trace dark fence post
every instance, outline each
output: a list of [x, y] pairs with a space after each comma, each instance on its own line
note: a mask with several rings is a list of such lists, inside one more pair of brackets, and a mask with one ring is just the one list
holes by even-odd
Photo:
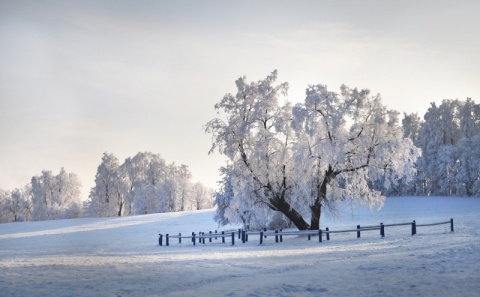
[[357, 238], [360, 238], [360, 225], [357, 225], [357, 231], [358, 229], [357, 234]]
[[[308, 238], [309, 242], [311, 239], [311, 235], [312, 234], [308, 233]], [[309, 228], [306, 230], [310, 231], [312, 229]]]
[[195, 234], [193, 231], [192, 234], [192, 240], [194, 247], [196, 244], [195, 238]]
[[280, 242], [283, 242], [283, 236], [281, 235], [282, 233], [282, 229], [279, 230], [280, 238]]
[[278, 230], [275, 230], [275, 234], [276, 232], [275, 237], [275, 242], [278, 243], [279, 242], [278, 237]]
[[222, 242], [224, 245], [225, 241], [225, 235], [224, 237], [225, 232], [223, 230], [222, 232]]
[[241, 229], [238, 229], [238, 239], [241, 239]]
[[210, 234], [209, 241], [210, 242], [212, 242], [212, 231], [209, 231], [209, 236]]
[[235, 240], [235, 234], [233, 231], [231, 234], [231, 240], [232, 246], [234, 246]]
[[383, 223], [380, 223], [380, 234], [383, 239], [385, 236], [385, 229], [384, 229], [385, 227]]
[[245, 235], [245, 230], [242, 230], [242, 234], [241, 239], [242, 237], [242, 243], [245, 243], [246, 242]]
[[203, 232], [200, 232], [198, 233], [199, 237], [198, 235], [199, 241], [198, 243], [201, 244], [202, 242], [202, 237], [201, 237]]
[[162, 234], [159, 234], [159, 245], [162, 246]]
[[179, 233], [179, 244], [181, 244], [181, 233]]
[[[267, 228], [264, 228], [264, 232], [267, 232]], [[266, 234], [264, 237], [265, 238], [267, 238]]]
[[450, 221], [451, 232], [454, 232], [454, 225], [453, 218], [451, 218]]
[[263, 231], [261, 231], [260, 234], [260, 246], [263, 242]]
[[166, 234], [166, 246], [169, 246], [169, 234]]
[[202, 234], [202, 243], [205, 244], [205, 235], [204, 237], [205, 233], [203, 231]]
[[[217, 235], [217, 230], [215, 230], [215, 235]], [[215, 236], [215, 240], [217, 240], [217, 236]]]
[[330, 240], [330, 236], [329, 229], [330, 228], [326, 227], [326, 238], [328, 242]]
[[416, 224], [415, 220], [413, 220], [412, 225], [412, 236], [416, 234]]
[[320, 228], [318, 232], [319, 237], [319, 241], [321, 244], [322, 240], [322, 231]]

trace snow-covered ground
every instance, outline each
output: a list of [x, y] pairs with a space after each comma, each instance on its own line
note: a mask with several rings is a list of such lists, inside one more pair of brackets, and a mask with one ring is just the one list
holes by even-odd
[[420, 198], [388, 198], [382, 211], [357, 210], [353, 216], [346, 209], [341, 219], [322, 218], [322, 226], [335, 230], [355, 228], [357, 224], [365, 225], [409, 222], [415, 219], [418, 224], [445, 221], [454, 218], [455, 232], [451, 234], [449, 225], [418, 228], [416, 236], [411, 236], [410, 226], [386, 228], [386, 238], [381, 238], [377, 231], [364, 232], [359, 240], [354, 233], [332, 234], [330, 241], [318, 242], [318, 237], [309, 241], [304, 237], [293, 236], [285, 237], [283, 243], [275, 243], [274, 238], [267, 238], [260, 247], [257, 235], [244, 244], [237, 240], [235, 246], [219, 241], [194, 246], [186, 240], [180, 245], [172, 238], [170, 247], [158, 246], [158, 233], [185, 233], [214, 230], [218, 227], [212, 219], [213, 210], [193, 212], [158, 214], [120, 218], [80, 219], [0, 224], [0, 296], [480, 296], [480, 198], [466, 198], [424, 197]]

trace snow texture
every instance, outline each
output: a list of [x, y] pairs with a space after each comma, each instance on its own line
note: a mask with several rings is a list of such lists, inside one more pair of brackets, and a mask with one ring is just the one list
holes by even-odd
[[[453, 217], [456, 231], [451, 234], [449, 225], [418, 227], [416, 236], [411, 236], [410, 226], [385, 228], [386, 237], [382, 239], [377, 231], [364, 232], [358, 240], [355, 233], [332, 234], [330, 241], [309, 240], [299, 236], [284, 237], [282, 243], [275, 243], [274, 238], [267, 238], [261, 247], [257, 236], [251, 237], [249, 243], [222, 244], [220, 240], [195, 246], [185, 240], [181, 245], [172, 238], [168, 247], [158, 245], [158, 233], [176, 234], [215, 230], [217, 226], [213, 220], [214, 210], [157, 214], [114, 218], [89, 218], [49, 221], [0, 224], [0, 296], [477, 296], [480, 291], [480, 198], [427, 197], [387, 198], [382, 211], [359, 209], [352, 215], [348, 207], [342, 210], [343, 218], [323, 218], [322, 226], [335, 230], [355, 228], [357, 224], [362, 225], [400, 223], [415, 220], [419, 224], [446, 221]], [[224, 226], [225, 231], [237, 226]]]

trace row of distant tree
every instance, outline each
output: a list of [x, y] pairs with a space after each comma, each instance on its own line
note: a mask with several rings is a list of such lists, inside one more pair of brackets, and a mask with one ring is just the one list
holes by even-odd
[[464, 101], [458, 100], [443, 100], [439, 107], [433, 102], [422, 119], [416, 114], [405, 114], [402, 122], [405, 136], [410, 138], [418, 148], [422, 149], [422, 155], [416, 162], [417, 174], [411, 182], [404, 182], [385, 193], [389, 195], [424, 195], [447, 196], [473, 196], [480, 197], [480, 105], [475, 103], [470, 97]]
[[57, 175], [44, 169], [40, 175], [32, 177], [31, 182], [21, 188], [17, 188], [11, 191], [0, 190], [0, 223], [35, 220], [48, 220], [68, 218], [88, 217], [123, 216], [153, 213], [203, 209], [212, 207], [212, 190], [199, 183], [192, 182], [190, 170], [185, 165], [167, 164], [160, 155], [147, 152], [143, 152], [128, 158], [121, 164], [113, 154], [104, 153], [95, 177], [95, 185], [90, 191], [88, 201], [82, 201], [81, 194], [81, 184], [76, 174], [66, 172], [63, 167]]

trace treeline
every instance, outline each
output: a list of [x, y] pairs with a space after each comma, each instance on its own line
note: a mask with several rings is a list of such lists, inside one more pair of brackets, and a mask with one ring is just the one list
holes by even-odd
[[79, 217], [82, 213], [81, 190], [81, 184], [76, 174], [72, 173], [67, 173], [63, 167], [58, 175], [54, 175], [51, 171], [43, 170], [40, 175], [32, 177], [30, 183], [21, 188], [17, 188], [11, 191], [5, 191], [0, 189], [0, 223], [35, 220], [48, 220]]
[[389, 195], [416, 195], [439, 196], [480, 196], [480, 105], [475, 103], [472, 99], [468, 98], [464, 101], [458, 100], [443, 100], [439, 107], [433, 102], [422, 119], [416, 114], [405, 114], [402, 123], [405, 137], [410, 137], [416, 146], [422, 150], [422, 155], [416, 162], [417, 173], [413, 181], [409, 183], [401, 183], [384, 194]]
[[127, 158], [122, 165], [113, 154], [104, 153], [101, 163], [97, 170], [94, 187], [90, 190], [89, 199], [84, 206], [85, 214], [89, 216], [119, 216], [136, 215], [152, 213], [172, 212], [203, 209], [212, 207], [212, 191], [199, 183], [192, 183], [191, 174], [186, 165], [167, 164], [160, 155], [147, 152], [136, 154], [133, 158]]
[[35, 220], [47, 220], [84, 217], [126, 216], [153, 213], [203, 209], [212, 207], [212, 190], [199, 183], [192, 183], [190, 170], [185, 165], [167, 164], [160, 155], [149, 152], [141, 152], [133, 157], [129, 157], [121, 164], [113, 154], [104, 153], [95, 177], [95, 185], [90, 191], [87, 202], [81, 200], [81, 184], [76, 174], [67, 172], [62, 168], [59, 174], [55, 175], [50, 171], [44, 170], [40, 175], [32, 177], [31, 182], [21, 188], [17, 188], [11, 191], [0, 190], [0, 223]]

